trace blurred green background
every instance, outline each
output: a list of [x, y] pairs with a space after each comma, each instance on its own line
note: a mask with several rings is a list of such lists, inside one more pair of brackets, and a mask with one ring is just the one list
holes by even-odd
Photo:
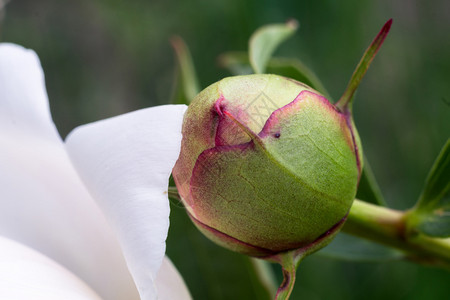
[[[400, 209], [411, 207], [416, 201], [429, 168], [450, 133], [450, 0], [422, 1], [417, 0], [345, 1], [293, 1], [241, 0], [217, 1], [195, 0], [190, 1], [46, 0], [11, 0], [3, 10], [0, 25], [0, 40], [17, 43], [37, 51], [43, 65], [53, 118], [63, 137], [75, 126], [145, 107], [167, 103], [171, 98], [176, 65], [169, 38], [174, 35], [181, 35], [190, 47], [202, 88], [230, 74], [217, 65], [217, 55], [230, 50], [247, 50], [247, 41], [253, 31], [264, 24], [283, 22], [292, 17], [300, 21], [300, 28], [295, 36], [283, 45], [276, 54], [299, 58], [316, 72], [335, 99], [342, 93], [361, 55], [386, 20], [394, 18], [392, 30], [359, 89], [355, 105], [355, 121], [362, 139], [365, 153], [371, 164], [389, 206]], [[360, 263], [339, 261], [314, 255], [300, 265], [293, 299], [448, 299], [450, 292], [450, 272], [404, 262]], [[168, 243], [168, 253], [183, 275], [195, 299], [264, 299], [246, 258], [219, 248], [201, 236], [186, 217], [180, 204], [173, 202], [171, 225]]]

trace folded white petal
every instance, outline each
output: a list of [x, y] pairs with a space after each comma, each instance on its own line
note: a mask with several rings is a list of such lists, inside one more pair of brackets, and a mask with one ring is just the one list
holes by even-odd
[[32, 136], [39, 138], [59, 139], [59, 135], [55, 128], [51, 119], [50, 111], [46, 92], [43, 73], [37, 56], [33, 51], [14, 44], [2, 43], [0, 45], [0, 122], [2, 131], [25, 131]]
[[34, 52], [12, 44], [0, 44], [0, 234], [25, 244], [54, 259], [69, 269], [95, 289], [99, 295], [107, 299], [135, 299], [139, 297], [136, 288], [128, 270], [117, 239], [97, 205], [93, 200], [80, 180], [69, 159], [64, 146], [50, 117], [42, 70], [38, 59]]
[[106, 214], [119, 237], [128, 265], [136, 283], [142, 299], [154, 299], [155, 295], [153, 282], [162, 262], [169, 223], [169, 205], [167, 192], [169, 176], [180, 151], [182, 118], [186, 109], [185, 105], [165, 105], [141, 110], [79, 127], [68, 136], [66, 143], [69, 154], [82, 179], [94, 198]]
[[192, 299], [183, 279], [175, 267], [167, 256], [166, 256], [163, 261], [160, 269], [157, 275], [156, 279], [155, 284], [158, 294], [158, 300], [171, 300], [175, 299], [180, 300], [187, 300]]
[[35, 251], [23, 245], [0, 236], [0, 299], [15, 300], [27, 300], [31, 299], [36, 300], [42, 299], [43, 300], [100, 300], [100, 297], [82, 281], [66, 269], [54, 261]]

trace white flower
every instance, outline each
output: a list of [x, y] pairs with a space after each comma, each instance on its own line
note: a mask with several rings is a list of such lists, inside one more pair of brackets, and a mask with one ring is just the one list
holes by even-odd
[[45, 88], [44, 77], [38, 58], [34, 52], [12, 44], [0, 44], [0, 299], [126, 299], [190, 299], [189, 294], [182, 279], [170, 261], [164, 257], [169, 220], [169, 207], [167, 192], [169, 175], [179, 153], [182, 118], [187, 106], [171, 105], [145, 109], [75, 128], [64, 144], [52, 122]]

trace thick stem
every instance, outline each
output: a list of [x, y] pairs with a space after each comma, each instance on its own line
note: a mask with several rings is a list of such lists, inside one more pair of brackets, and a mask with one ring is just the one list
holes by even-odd
[[343, 228], [344, 232], [380, 243], [403, 251], [409, 259], [422, 263], [446, 267], [450, 268], [450, 239], [434, 238], [430, 237], [414, 232], [410, 232], [406, 227], [408, 212], [399, 211], [367, 203], [356, 199], [352, 207], [348, 216], [347, 221]]
[[[355, 200], [342, 229], [346, 233], [370, 240], [400, 250], [405, 253], [407, 258], [418, 263], [429, 264], [450, 269], [450, 238], [435, 238], [424, 235], [408, 229], [408, 211], [400, 211], [372, 204], [356, 199]], [[270, 261], [279, 263], [283, 265], [283, 273], [292, 277], [286, 279], [285, 290], [277, 299], [286, 299], [292, 289], [295, 278], [295, 269], [290, 268], [288, 261], [284, 261], [284, 266], [282, 261], [274, 256]], [[307, 253], [305, 249], [300, 249], [302, 250], [294, 254], [296, 266], [298, 266], [302, 254]], [[169, 187], [168, 193], [170, 197], [179, 198], [177, 191], [175, 187]], [[314, 247], [307, 250], [311, 252], [316, 250]]]

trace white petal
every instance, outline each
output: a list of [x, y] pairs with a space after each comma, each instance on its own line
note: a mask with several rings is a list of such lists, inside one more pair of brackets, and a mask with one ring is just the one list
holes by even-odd
[[27, 133], [38, 138], [48, 138], [59, 139], [59, 136], [52, 122], [45, 88], [44, 77], [39, 61], [36, 55], [32, 50], [28, 50], [14, 44], [2, 43], [0, 47], [0, 123], [4, 132], [10, 131], [27, 131]]
[[157, 275], [155, 283], [158, 294], [158, 300], [170, 300], [174, 299], [181, 300], [185, 300], [192, 299], [183, 279], [175, 267], [167, 256], [166, 256], [163, 261], [160, 269]]
[[43, 75], [37, 56], [31, 51], [15, 45], [0, 43], [0, 234], [23, 243], [56, 260], [84, 280], [102, 296], [107, 299], [138, 299], [138, 294], [128, 270], [118, 242], [102, 213], [81, 182], [68, 157], [65, 148], [50, 117]]
[[25, 246], [0, 236], [0, 299], [17, 300], [27, 300], [31, 299], [38, 300], [58, 300], [62, 299], [69, 300], [100, 300], [100, 297], [93, 291], [82, 281], [66, 269], [50, 259], [39, 253]]
[[186, 109], [186, 105], [165, 105], [141, 110], [79, 127], [69, 135], [66, 143], [69, 154], [76, 168], [92, 195], [97, 201], [117, 231], [128, 265], [136, 283], [142, 299], [154, 299], [153, 281], [164, 257], [166, 240], [169, 222], [169, 205], [167, 191], [170, 173], [179, 154], [181, 139], [181, 127], [183, 115]]

